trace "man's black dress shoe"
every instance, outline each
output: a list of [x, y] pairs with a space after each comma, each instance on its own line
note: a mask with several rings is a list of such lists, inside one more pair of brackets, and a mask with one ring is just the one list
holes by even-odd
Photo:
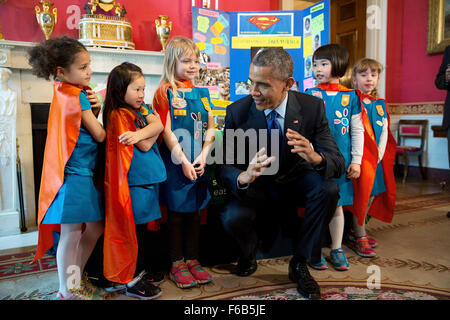
[[254, 273], [257, 269], [257, 263], [256, 258], [248, 259], [247, 259], [240, 257], [238, 261], [237, 268], [237, 273], [235, 273], [239, 276], [245, 277], [250, 275]]
[[291, 260], [289, 264], [289, 279], [297, 284], [297, 291], [303, 296], [308, 299], [314, 300], [318, 300], [321, 298], [320, 287], [310, 274], [306, 262], [296, 262]]

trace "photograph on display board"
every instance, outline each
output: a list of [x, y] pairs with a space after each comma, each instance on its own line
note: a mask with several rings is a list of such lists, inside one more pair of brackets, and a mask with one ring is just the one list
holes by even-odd
[[304, 36], [308, 36], [311, 35], [311, 15], [307, 15], [309, 16], [304, 17], [303, 22], [303, 32]]
[[321, 46], [320, 36], [320, 32], [313, 35], [313, 52], [318, 48]]
[[308, 56], [310, 57], [306, 57], [304, 63], [305, 68], [304, 73], [304, 77], [307, 78], [312, 76], [312, 56]]

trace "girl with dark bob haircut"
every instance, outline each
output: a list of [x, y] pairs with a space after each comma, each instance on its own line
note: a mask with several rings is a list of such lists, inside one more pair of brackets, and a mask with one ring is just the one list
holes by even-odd
[[341, 78], [345, 75], [347, 68], [349, 64], [349, 54], [345, 47], [339, 44], [329, 44], [320, 47], [314, 52], [313, 57], [313, 62], [316, 60], [326, 59], [330, 61], [332, 66], [331, 75], [333, 77]]

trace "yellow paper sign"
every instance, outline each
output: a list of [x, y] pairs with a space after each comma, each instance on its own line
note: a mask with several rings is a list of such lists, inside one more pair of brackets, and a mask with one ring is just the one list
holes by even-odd
[[237, 49], [249, 49], [252, 47], [282, 47], [285, 49], [297, 49], [301, 48], [301, 37], [299, 36], [286, 37], [282, 36], [278, 37], [258, 36], [251, 36], [247, 37], [232, 37], [232, 48]]
[[308, 36], [303, 38], [303, 54], [304, 58], [305, 58], [312, 55], [313, 54], [312, 45], [312, 36]]
[[216, 38], [212, 38], [211, 41], [212, 44], [221, 44], [223, 41], [224, 40], [220, 37], [214, 37]]
[[211, 100], [215, 107], [218, 107], [225, 108], [232, 103], [232, 101], [224, 100], [219, 100], [213, 99]]

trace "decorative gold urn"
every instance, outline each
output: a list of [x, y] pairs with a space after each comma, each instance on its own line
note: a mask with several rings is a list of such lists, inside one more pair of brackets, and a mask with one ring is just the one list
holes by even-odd
[[166, 51], [166, 45], [170, 36], [170, 35], [172, 28], [172, 22], [167, 20], [170, 18], [166, 15], [159, 15], [159, 20], [157, 19], [155, 20], [156, 30], [162, 46], [162, 51]]
[[53, 2], [49, 1], [39, 1], [39, 2], [42, 6], [43, 11], [41, 13], [41, 9], [39, 6], [35, 6], [36, 16], [39, 25], [40, 25], [43, 32], [45, 36], [46, 40], [50, 39], [51, 34], [57, 22], [57, 8], [53, 8], [52, 12], [50, 12], [50, 8], [53, 4]]

